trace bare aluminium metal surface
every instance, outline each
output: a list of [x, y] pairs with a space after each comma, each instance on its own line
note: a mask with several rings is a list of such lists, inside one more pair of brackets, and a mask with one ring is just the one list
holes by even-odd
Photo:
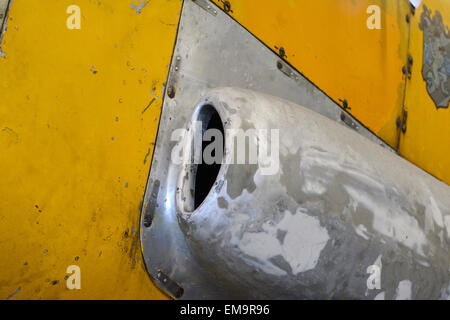
[[[195, 258], [229, 297], [243, 296], [260, 299], [450, 299], [450, 187], [403, 159], [359, 135], [354, 131], [305, 108], [276, 97], [238, 88], [218, 88], [208, 92], [193, 113], [189, 132], [175, 150], [182, 146], [186, 165], [180, 171], [176, 191], [176, 208], [180, 226]], [[206, 166], [189, 161], [202, 146], [200, 139], [195, 137], [204, 128], [209, 128], [217, 116], [223, 119], [224, 141], [224, 157], [214, 184], [205, 175]], [[243, 155], [250, 159], [251, 153], [239, 147], [244, 145], [242, 132], [246, 132], [249, 139], [248, 150], [258, 150], [259, 161], [245, 162], [235, 160]], [[210, 192], [206, 196], [202, 191], [204, 187]], [[216, 150], [222, 149], [219, 143]], [[203, 125], [196, 125], [199, 120]]]
[[[231, 86], [249, 89], [280, 97], [311, 109], [354, 130], [374, 142], [391, 150], [387, 145], [361, 125], [322, 92], [297, 72], [221, 10], [217, 10], [217, 15], [212, 14], [190, 0], [185, 0], [183, 6], [178, 35], [167, 84], [159, 130], [149, 178], [143, 204], [141, 222], [141, 237], [143, 254], [148, 271], [157, 284], [172, 296], [189, 299], [220, 298], [229, 298], [229, 294], [223, 292], [220, 285], [210, 278], [193, 257], [178, 224], [175, 208], [176, 181], [181, 167], [170, 162], [171, 151], [177, 142], [171, 140], [172, 133], [175, 129], [187, 127], [196, 104], [208, 89], [218, 87]], [[166, 284], [170, 278], [170, 289]], [[160, 281], [161, 274], [166, 281]], [[290, 70], [289, 76], [283, 71]], [[280, 110], [273, 109], [274, 114]]]

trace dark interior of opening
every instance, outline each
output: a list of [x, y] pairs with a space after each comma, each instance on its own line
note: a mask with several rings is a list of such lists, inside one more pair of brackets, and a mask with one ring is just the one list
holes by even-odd
[[[194, 204], [195, 209], [198, 208], [206, 197], [213, 186], [217, 178], [221, 165], [221, 160], [220, 163], [207, 164], [202, 161], [202, 163], [197, 165], [197, 170], [195, 179]], [[204, 106], [201, 112], [200, 118], [203, 123], [203, 131], [202, 138], [205, 131], [209, 129], [218, 129], [222, 134], [220, 139], [224, 140], [224, 128], [220, 117], [216, 109], [211, 106]], [[209, 144], [215, 141], [202, 141], [202, 156], [205, 149]], [[225, 146], [225, 142], [226, 141], [222, 141], [222, 145]], [[214, 151], [212, 156], [215, 156]]]

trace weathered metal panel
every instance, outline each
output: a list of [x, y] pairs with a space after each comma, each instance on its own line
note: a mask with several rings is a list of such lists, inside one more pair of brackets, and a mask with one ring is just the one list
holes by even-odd
[[[428, 88], [422, 74], [429, 67], [423, 64], [424, 32], [420, 27], [425, 5], [431, 11], [428, 19], [436, 19], [438, 11], [442, 19], [443, 31], [448, 27], [450, 18], [448, 0], [415, 1], [421, 5], [413, 11], [408, 0], [384, 1], [349, 1], [345, 0], [303, 1], [288, 0], [278, 1], [212, 0], [224, 10], [227, 2], [226, 11], [276, 52], [282, 47], [286, 59], [332, 98], [343, 106], [345, 100], [351, 108], [349, 112], [410, 161], [450, 185], [450, 157], [448, 152], [450, 141], [448, 109], [442, 107], [436, 110], [436, 104], [427, 91], [432, 90], [436, 99], [441, 99], [438, 103], [445, 103], [447, 96], [443, 91], [433, 89], [432, 80]], [[377, 5], [381, 10], [382, 21], [380, 30], [370, 30], [365, 25], [368, 18], [367, 9], [371, 5]], [[450, 82], [443, 81], [445, 91]], [[411, 66], [408, 58], [409, 54], [413, 62]], [[442, 39], [447, 38], [442, 30]]]
[[[180, 28], [168, 80], [167, 96], [164, 103], [157, 143], [142, 212], [142, 236], [143, 250], [148, 270], [157, 283], [164, 288], [166, 283], [159, 281], [157, 275], [161, 272], [169, 277], [173, 282], [178, 283], [185, 289], [183, 297], [209, 298], [218, 297], [221, 293], [213, 289], [215, 283], [196, 272], [200, 267], [190, 258], [190, 253], [178, 225], [175, 213], [175, 197], [176, 183], [179, 167], [171, 162], [171, 152], [176, 143], [171, 136], [175, 129], [186, 128], [196, 104], [202, 95], [210, 88], [225, 86], [233, 86], [250, 89], [280, 97], [302, 105], [354, 130], [377, 144], [384, 145], [381, 141], [358, 123], [322, 92], [283, 62], [269, 49], [223, 12], [213, 15], [192, 1], [185, 1], [180, 24]], [[280, 111], [273, 108], [274, 115]], [[386, 150], [391, 149], [385, 145]]]
[[[140, 206], [146, 185], [161, 109], [163, 85], [166, 80], [182, 4], [181, 0], [157, 0], [145, 1], [35, 0], [13, 0], [9, 13], [8, 28], [0, 44], [5, 57], [0, 59], [0, 252], [0, 299], [144, 299], [166, 298], [151, 282], [141, 258], [139, 235]], [[66, 268], [77, 264], [81, 270], [81, 290], [69, 290], [66, 286]], [[81, 11], [81, 30], [69, 30], [66, 25], [68, 5], [77, 4]]]
[[[180, 226], [194, 259], [201, 265], [190, 273], [205, 273], [213, 280], [217, 290], [211, 293], [225, 298], [316, 299], [450, 299], [450, 187], [395, 154], [384, 149], [345, 127], [310, 110], [278, 98], [236, 88], [224, 88], [207, 92], [192, 115], [188, 133], [176, 148], [183, 146], [184, 162], [178, 177], [175, 205]], [[192, 206], [191, 192], [195, 193], [209, 182], [196, 178], [200, 173], [196, 164], [191, 161], [196, 149], [201, 150], [201, 141], [195, 139], [198, 121], [208, 122], [206, 116], [212, 106], [223, 121], [225, 135], [223, 160], [215, 183], [211, 185], [210, 192], [200, 205]], [[249, 160], [251, 147], [242, 150], [237, 143], [244, 132], [250, 135], [249, 130], [253, 130], [255, 136], [249, 141], [259, 153], [257, 162], [242, 164], [236, 163], [236, 156], [246, 153]], [[381, 280], [378, 288], [369, 288], [369, 270], [375, 265], [379, 268]], [[178, 261], [174, 260], [174, 277], [180, 275]], [[187, 295], [194, 291], [188, 282], [184, 288]], [[174, 257], [168, 250], [158, 254], [168, 257]], [[151, 243], [166, 241], [166, 237], [159, 239], [152, 239]]]
[[[343, 106], [345, 101], [350, 108], [349, 112], [392, 147], [396, 149], [398, 141], [397, 118], [401, 115], [404, 97], [405, 83], [402, 67], [407, 64], [409, 25], [407, 21], [407, 15], [411, 16], [409, 0], [322, 0], [318, 1], [286, 0], [273, 1], [269, 0], [252, 1], [242, 0], [212, 0], [222, 9], [227, 2], [230, 6], [229, 14], [273, 50], [277, 52], [282, 48], [286, 60], [313, 82], [336, 102]], [[380, 10], [381, 29], [368, 29], [367, 23], [374, 11], [367, 10], [372, 6], [377, 6]]]
[[407, 83], [405, 106], [406, 116], [405, 127], [406, 131], [401, 135], [400, 144], [400, 154], [436, 177], [450, 184], [450, 110], [448, 101], [450, 94], [450, 36], [449, 32], [450, 22], [450, 9], [449, 2], [445, 0], [424, 0], [411, 20], [411, 30], [410, 53], [412, 60], [411, 75]]

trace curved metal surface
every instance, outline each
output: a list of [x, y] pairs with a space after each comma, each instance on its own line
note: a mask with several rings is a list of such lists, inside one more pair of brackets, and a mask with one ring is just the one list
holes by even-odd
[[[180, 299], [303, 298], [446, 298], [449, 294], [449, 188], [397, 156], [380, 140], [344, 112], [321, 92], [298, 74], [298, 79], [288, 77], [277, 68], [278, 57], [220, 11], [214, 16], [190, 1], [185, 1], [165, 99], [157, 143], [142, 210], [141, 225], [142, 250], [148, 271], [156, 283], [169, 295]], [[243, 122], [254, 127], [280, 129], [280, 171], [277, 175], [260, 177], [256, 168], [222, 166], [219, 176], [218, 193], [211, 194], [192, 216], [176, 213], [176, 208], [183, 208], [176, 199], [179, 180], [183, 175], [183, 166], [171, 163], [171, 151], [179, 144], [171, 138], [174, 130], [188, 127], [198, 102], [202, 105], [206, 96], [219, 112], [225, 124], [238, 128]], [[381, 290], [367, 290], [367, 267], [382, 264]], [[241, 90], [225, 89], [208, 93], [208, 87], [236, 86], [255, 90], [284, 98], [318, 112], [312, 112], [287, 101]]]
[[[191, 164], [180, 170], [177, 188], [176, 203], [180, 225], [196, 260], [229, 297], [303, 299], [371, 299], [382, 296], [387, 299], [436, 299], [449, 297], [450, 281], [450, 188], [415, 166], [348, 129], [307, 109], [284, 100], [240, 89], [225, 88], [212, 91], [206, 95], [194, 114], [192, 121], [198, 120], [202, 105], [214, 106], [223, 120], [226, 132], [233, 132], [225, 137], [225, 159], [213, 188], [199, 208], [192, 212], [185, 203], [190, 201], [184, 186], [195, 172]], [[264, 165], [235, 164], [233, 142], [239, 130], [279, 130], [279, 170], [273, 174], [264, 174]], [[369, 290], [367, 269], [376, 264], [381, 270], [381, 290]], [[277, 149], [270, 138], [262, 153], [267, 154]], [[260, 148], [262, 139], [258, 137], [252, 141]], [[186, 146], [190, 143], [185, 139], [182, 143]], [[190, 131], [195, 130], [192, 122]]]
[[[192, 201], [188, 195], [192, 187], [189, 175], [196, 174], [192, 165], [187, 164], [169, 172], [176, 183], [170, 185], [165, 209], [176, 209], [177, 217], [169, 210], [154, 217], [152, 224], [144, 233], [144, 253], [147, 263], [152, 264], [158, 259], [169, 261], [172, 272], [168, 277], [183, 287], [186, 298], [226, 298], [373, 299], [380, 294], [387, 299], [399, 298], [428, 299], [448, 298], [450, 286], [450, 188], [405, 160], [371, 142], [353, 131], [307, 109], [284, 100], [245, 90], [225, 88], [208, 92], [193, 114], [189, 132], [195, 131], [193, 122], [200, 119], [200, 112], [205, 105], [214, 107], [222, 119], [226, 132], [235, 132], [225, 136], [225, 160], [220, 169], [217, 180], [204, 202], [194, 211], [188, 201]], [[235, 164], [233, 151], [234, 134], [240, 129], [279, 130], [279, 169], [273, 174], [262, 174], [262, 165]], [[381, 270], [381, 290], [367, 290], [367, 268], [376, 264]], [[184, 146], [185, 153], [192, 149], [189, 133], [178, 144]], [[268, 141], [265, 150], [273, 150], [272, 142]], [[166, 251], [156, 250], [161, 245], [168, 246]], [[251, 140], [259, 147], [262, 140]]]

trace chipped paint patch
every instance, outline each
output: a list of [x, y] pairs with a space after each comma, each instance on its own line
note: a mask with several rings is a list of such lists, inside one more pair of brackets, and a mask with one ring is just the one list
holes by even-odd
[[305, 182], [303, 186], [302, 185], [302, 190], [304, 193], [311, 194], [323, 195], [326, 191], [326, 187], [318, 181], [312, 180], [313, 179], [309, 180], [305, 180]]
[[[409, 248], [413, 249], [422, 256], [425, 256], [423, 249], [428, 243], [427, 239], [423, 231], [421, 230], [417, 220], [406, 212], [400, 207], [395, 207], [391, 206], [389, 201], [381, 201], [375, 202], [373, 195], [368, 194], [362, 190], [358, 190], [349, 186], [344, 186], [350, 197], [357, 202], [357, 206], [361, 205], [372, 212], [374, 217], [373, 225], [373, 229], [384, 235], [396, 240]], [[381, 195], [384, 197], [383, 192]]]
[[147, 5], [149, 1], [141, 0], [139, 4], [138, 6], [137, 4], [137, 6], [133, 3], [130, 4], [130, 7], [135, 10], [137, 15], [139, 15], [140, 14], [142, 9]]
[[[262, 262], [262, 269], [272, 274], [282, 275], [287, 272], [272, 264], [269, 260], [279, 255], [283, 257], [289, 265], [293, 274], [295, 275], [315, 268], [318, 262], [321, 253], [330, 238], [326, 228], [322, 227], [318, 218], [309, 216], [304, 209], [299, 208], [295, 214], [286, 211], [282, 220], [276, 226], [272, 226], [269, 221], [263, 225], [264, 232], [252, 233], [245, 233], [242, 239], [238, 244], [242, 251]], [[280, 242], [277, 236], [280, 230], [285, 232], [284, 241]]]
[[280, 222], [279, 227], [282, 230], [287, 231], [283, 244], [284, 256], [291, 266], [293, 273], [297, 274], [305, 271], [314, 269], [319, 259], [321, 251], [324, 249], [327, 243], [330, 238], [328, 234], [327, 229], [321, 226], [318, 218], [307, 215], [302, 209], [298, 209], [296, 214], [292, 215], [290, 213], [286, 213], [284, 219]]
[[435, 11], [435, 15], [432, 17], [432, 11], [428, 7], [424, 5], [419, 26], [423, 33], [423, 59], [422, 76], [426, 83], [426, 88], [437, 109], [438, 108], [448, 108], [450, 97], [450, 57], [449, 53], [450, 49], [450, 36], [448, 27], [444, 24], [443, 17], [439, 11]]
[[426, 214], [432, 216], [434, 221], [439, 227], [443, 228], [444, 226], [443, 217], [441, 211], [438, 206], [435, 200], [430, 193], [429, 198], [429, 206], [426, 207]]
[[396, 291], [396, 300], [411, 300], [412, 292], [412, 285], [411, 281], [407, 280], [403, 280], [402, 282], [401, 280]]
[[90, 70], [93, 74], [97, 74], [98, 71], [94, 69], [94, 66], [92, 66]]
[[355, 231], [357, 234], [358, 235], [366, 240], [368, 240], [371, 238], [368, 235], [368, 231], [365, 226], [362, 224], [355, 228]]
[[250, 256], [255, 258], [261, 263], [257, 265], [266, 273], [275, 275], [280, 276], [287, 275], [286, 271], [272, 264], [269, 259], [278, 255], [282, 252], [281, 246], [277, 238], [270, 232], [251, 233], [247, 233], [243, 235], [242, 241], [239, 245], [240, 249], [245, 253]]
[[422, 0], [410, 0], [410, 3], [416, 8], [418, 8], [420, 5], [421, 4]]

